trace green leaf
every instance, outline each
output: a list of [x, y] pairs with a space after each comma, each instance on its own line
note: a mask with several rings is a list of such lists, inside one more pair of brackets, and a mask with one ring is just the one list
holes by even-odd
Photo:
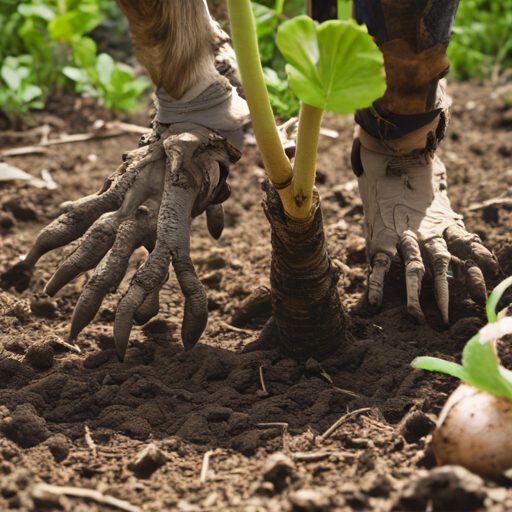
[[274, 10], [253, 1], [251, 4], [256, 25], [256, 29], [258, 41], [258, 45], [261, 59], [264, 62], [270, 61], [274, 53], [274, 49], [275, 45], [274, 40], [274, 34], [278, 21], [278, 13]]
[[45, 4], [20, 4], [18, 7], [18, 12], [25, 17], [38, 16], [42, 18], [47, 21], [52, 20], [55, 16], [55, 12]]
[[512, 399], [512, 384], [502, 375], [500, 371], [497, 357], [492, 343], [489, 342], [482, 344], [479, 339], [478, 333], [466, 345], [463, 351], [462, 360], [462, 364], [469, 378], [464, 380], [469, 384], [489, 392], [495, 395]]
[[46, 104], [42, 101], [33, 101], [29, 103], [29, 107], [33, 109], [43, 109], [45, 105]]
[[115, 68], [115, 63], [112, 57], [105, 53], [101, 53], [97, 59], [96, 68], [98, 72], [99, 79], [102, 84], [105, 85], [109, 84], [111, 80], [112, 74]]
[[287, 80], [282, 80], [274, 69], [267, 67], [263, 67], [263, 73], [267, 87], [268, 88], [272, 88], [276, 92], [283, 92], [288, 85]]
[[299, 73], [313, 80], [317, 77], [317, 73], [316, 66], [320, 57], [317, 36], [317, 26], [312, 19], [304, 15], [285, 22], [279, 27], [276, 40], [278, 47], [290, 65], [294, 67]]
[[14, 69], [5, 65], [1, 69], [0, 73], [3, 79], [9, 88], [14, 91], [18, 91], [21, 85], [21, 81], [23, 77], [19, 69]]
[[96, 56], [97, 48], [96, 44], [92, 38], [86, 37], [82, 37], [72, 43], [75, 58], [82, 67], [87, 68], [92, 68], [96, 67], [97, 58]]
[[48, 32], [51, 39], [63, 41], [71, 41], [75, 33], [73, 23], [75, 17], [76, 19], [76, 12], [67, 12], [52, 19], [48, 24]]
[[122, 71], [129, 74], [132, 77], [135, 71], [133, 67], [125, 63], [121, 62], [117, 62], [115, 67]]
[[40, 87], [37, 86], [32, 84], [30, 84], [26, 86], [22, 92], [21, 96], [24, 102], [28, 103], [30, 102], [37, 97], [41, 96], [43, 92]]
[[63, 68], [62, 73], [67, 77], [76, 82], [82, 83], [87, 81], [87, 75], [83, 69], [78, 68], [74, 67], [67, 66]]
[[123, 89], [124, 85], [132, 80], [132, 74], [125, 71], [123, 71], [119, 66], [115, 66], [117, 67], [112, 71], [111, 77], [110, 84], [114, 89], [114, 90], [118, 89], [120, 91]]
[[292, 89], [299, 99], [312, 106], [339, 113], [353, 113], [356, 109], [366, 107], [385, 92], [382, 55], [364, 28], [357, 26], [351, 22], [334, 20], [325, 22], [319, 26], [307, 16], [300, 16], [283, 24], [278, 28], [277, 45], [289, 63], [286, 67]]
[[[17, 62], [16, 66], [10, 66], [12, 67], [16, 67], [21, 64], [24, 64], [29, 67], [32, 67], [33, 63], [33, 59], [34, 60], [32, 56], [28, 54], [24, 54], [16, 57], [15, 58], [16, 64]], [[7, 58], [6, 61], [7, 63]]]
[[411, 363], [413, 367], [426, 370], [439, 372], [451, 375], [460, 379], [463, 380], [467, 377], [463, 368], [461, 365], [448, 361], [442, 359], [431, 357], [418, 357]]
[[462, 366], [435, 358], [427, 357], [416, 358], [411, 365], [419, 368], [451, 374], [463, 380], [468, 384], [491, 393], [497, 396], [512, 399], [512, 373], [500, 365], [493, 343], [494, 339], [512, 332], [511, 318], [506, 317], [497, 322], [495, 308], [503, 293], [512, 283], [512, 277], [505, 280], [495, 288], [488, 300], [487, 309], [489, 323], [467, 342], [462, 355]]
[[104, 17], [96, 13], [91, 13], [81, 10], [72, 10], [59, 15], [52, 19], [48, 24], [48, 32], [51, 38], [57, 40], [70, 42], [74, 39], [80, 37], [84, 34], [89, 32], [99, 25]]
[[150, 82], [146, 77], [141, 77], [131, 81], [126, 84], [123, 89], [123, 92], [127, 93], [132, 96], [138, 99], [141, 94], [151, 86]]
[[505, 291], [508, 287], [512, 286], [512, 276], [511, 276], [500, 283], [493, 291], [490, 295], [486, 305], [486, 311], [489, 323], [497, 322], [496, 308], [501, 297]]

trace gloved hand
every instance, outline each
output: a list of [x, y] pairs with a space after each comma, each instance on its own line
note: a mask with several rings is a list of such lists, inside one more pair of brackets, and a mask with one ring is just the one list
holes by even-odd
[[352, 157], [354, 169], [358, 175], [359, 186], [365, 214], [364, 228], [371, 267], [366, 293], [360, 305], [360, 312], [375, 313], [382, 304], [384, 278], [393, 258], [398, 252], [402, 256], [405, 267], [409, 313], [419, 321], [423, 321], [419, 298], [423, 276], [427, 272], [433, 276], [436, 299], [444, 322], [448, 324], [448, 272], [450, 268], [455, 278], [463, 280], [472, 299], [479, 304], [484, 305], [487, 297], [482, 270], [489, 276], [496, 276], [499, 265], [494, 257], [482, 244], [478, 236], [467, 232], [461, 217], [452, 210], [447, 192], [446, 168], [435, 153], [446, 126], [448, 102], [440, 86], [437, 105], [441, 113], [430, 123], [400, 138], [389, 140], [375, 138], [359, 127]]

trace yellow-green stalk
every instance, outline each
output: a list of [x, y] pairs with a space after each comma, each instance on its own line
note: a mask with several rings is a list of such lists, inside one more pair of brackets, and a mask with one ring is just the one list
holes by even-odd
[[[315, 182], [316, 159], [317, 155], [319, 135], [324, 110], [310, 105], [303, 102], [300, 109], [297, 140], [297, 146], [294, 170], [293, 189], [293, 195], [295, 204], [301, 211], [301, 213], [309, 213], [312, 202], [312, 193], [314, 188]], [[299, 215], [300, 218], [305, 215]]]
[[249, 0], [228, 0], [228, 4], [231, 22], [233, 44], [256, 138], [268, 176], [272, 184], [279, 192], [285, 210], [291, 217], [304, 218], [310, 215], [311, 201], [314, 184], [316, 155], [319, 129], [323, 110], [303, 104], [300, 115], [295, 170], [293, 171], [289, 160], [284, 151], [276, 126], [265, 83], [259, 55], [255, 21]]

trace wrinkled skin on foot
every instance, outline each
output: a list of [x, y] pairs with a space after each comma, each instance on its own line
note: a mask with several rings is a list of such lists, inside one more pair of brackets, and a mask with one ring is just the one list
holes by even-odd
[[[467, 232], [461, 217], [452, 210], [447, 192], [446, 168], [433, 150], [414, 149], [414, 143], [422, 139], [418, 132], [392, 142], [374, 139], [361, 130], [360, 162], [364, 171], [358, 178], [365, 218], [364, 229], [367, 242], [367, 250], [371, 266], [366, 292], [359, 306], [359, 313], [374, 314], [380, 309], [384, 295], [384, 279], [393, 258], [398, 253], [402, 257], [405, 267], [408, 312], [417, 320], [423, 323], [424, 319], [419, 300], [423, 276], [427, 274], [433, 278], [435, 295], [444, 323], [449, 324], [449, 306], [448, 273], [450, 269], [454, 277], [463, 281], [471, 298], [479, 305], [485, 305], [487, 297], [485, 282], [482, 271], [489, 277], [495, 277], [499, 271], [496, 259], [483, 245], [478, 236]], [[422, 129], [425, 133], [431, 133], [428, 126]]]
[[130, 257], [136, 248], [143, 246], [151, 253], [145, 263], [138, 269], [126, 294], [119, 303], [114, 326], [114, 335], [119, 358], [124, 359], [133, 322], [144, 324], [159, 312], [158, 294], [167, 278], [171, 260], [182, 291], [185, 297], [185, 309], [182, 330], [182, 339], [186, 350], [191, 349], [197, 342], [205, 328], [208, 316], [206, 294], [198, 278], [190, 257], [190, 223], [192, 219], [206, 211], [208, 229], [214, 238], [219, 238], [223, 229], [224, 221], [221, 203], [229, 197], [230, 189], [226, 182], [230, 163], [237, 161], [242, 154], [225, 139], [207, 128], [192, 124], [182, 123], [169, 126], [158, 124], [151, 135], [146, 138], [144, 146], [125, 155], [125, 163], [106, 181], [100, 193], [66, 204], [66, 212], [44, 229], [25, 259], [1, 276], [1, 284], [5, 289], [15, 285], [19, 291], [28, 285], [27, 277], [39, 258], [49, 251], [68, 244], [85, 235], [74, 252], [62, 262], [46, 287], [45, 292], [52, 296], [81, 273], [93, 269], [94, 273], [84, 289], [74, 311], [69, 341], [74, 342], [79, 334], [93, 319], [107, 293], [116, 290], [125, 275]]

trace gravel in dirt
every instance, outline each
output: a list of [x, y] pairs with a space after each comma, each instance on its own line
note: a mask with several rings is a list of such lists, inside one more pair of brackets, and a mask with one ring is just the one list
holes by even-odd
[[[81, 275], [50, 300], [41, 296], [45, 285], [64, 255], [77, 245], [59, 249], [41, 259], [26, 291], [0, 291], [0, 510], [68, 510], [94, 512], [116, 509], [101, 499], [108, 496], [143, 511], [295, 511], [486, 510], [490, 512], [512, 511], [512, 490], [478, 478], [459, 468], [435, 468], [430, 447], [432, 424], [457, 380], [412, 369], [410, 363], [416, 356], [431, 355], [459, 361], [463, 345], [485, 322], [485, 311], [470, 301], [462, 285], [451, 281], [450, 328], [444, 328], [430, 282], [424, 283], [421, 301], [427, 324], [417, 326], [407, 315], [402, 263], [395, 261], [388, 276], [382, 311], [373, 318], [350, 317], [345, 346], [328, 360], [300, 364], [273, 351], [242, 352], [244, 347], [255, 340], [271, 314], [265, 301], [253, 316], [247, 309], [269, 287], [270, 231], [261, 207], [261, 184], [264, 174], [256, 148], [247, 145], [243, 158], [231, 171], [232, 196], [225, 205], [226, 230], [219, 241], [212, 240], [201, 217], [192, 224], [191, 254], [206, 289], [211, 319], [197, 348], [185, 354], [179, 337], [184, 301], [174, 274], [162, 288], [160, 315], [144, 327], [134, 327], [124, 364], [117, 360], [112, 332], [115, 309], [132, 276], [148, 255], [144, 249], [136, 250], [120, 288], [106, 298], [94, 322], [78, 337], [79, 354], [64, 347], [74, 305], [91, 272]], [[497, 255], [504, 273], [512, 274], [511, 208], [507, 205], [474, 210], [472, 205], [511, 193], [510, 173], [512, 169], [510, 107], [500, 90], [487, 86], [451, 84], [454, 101], [451, 124], [439, 152], [448, 169], [449, 193], [455, 210], [464, 215], [467, 229], [478, 234]], [[25, 255], [40, 229], [60, 214], [60, 203], [94, 193], [120, 162], [124, 151], [137, 147], [137, 136], [127, 136], [52, 147], [47, 154], [9, 158], [9, 162], [37, 177], [46, 168], [58, 186], [56, 190], [38, 189], [19, 183], [1, 183], [0, 209], [1, 219], [0, 242], [0, 272]], [[364, 290], [367, 267], [362, 225], [363, 213], [355, 178], [350, 169], [350, 151], [354, 124], [351, 118], [326, 114], [325, 125], [341, 133], [337, 139], [322, 137], [318, 159], [324, 225], [331, 254], [343, 271], [338, 286], [348, 312], [356, 305]], [[42, 491], [41, 483], [96, 491], [91, 497]], [[359, 409], [328, 438], [320, 437], [340, 418]], [[500, 344], [500, 356], [509, 367], [512, 360], [509, 344]], [[201, 478], [206, 453], [211, 451], [208, 466]], [[87, 104], [86, 120], [95, 115]], [[75, 112], [71, 104], [62, 112]]]

